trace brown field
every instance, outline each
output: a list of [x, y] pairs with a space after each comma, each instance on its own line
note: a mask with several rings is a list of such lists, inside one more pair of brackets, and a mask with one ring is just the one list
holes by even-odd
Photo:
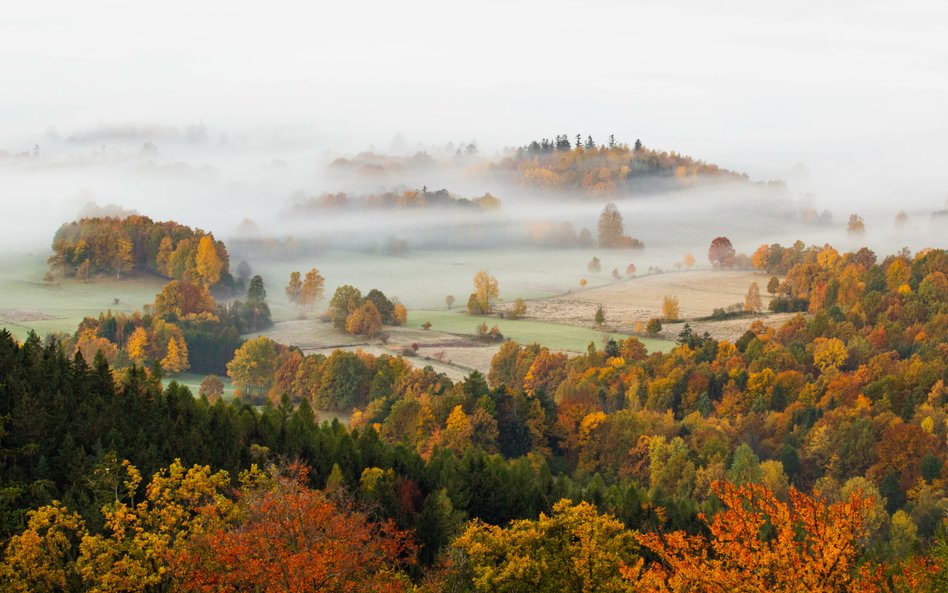
[[[721, 321], [704, 321], [698, 319], [710, 315], [714, 309], [742, 303], [751, 282], [757, 282], [763, 292], [762, 301], [765, 308], [771, 297], [764, 292], [768, 276], [745, 271], [693, 271], [650, 275], [557, 296], [528, 301], [528, 320], [591, 328], [596, 308], [601, 303], [606, 313], [606, 330], [619, 333], [632, 334], [637, 323], [661, 316], [662, 299], [666, 295], [678, 296], [681, 322], [665, 324], [659, 338], [674, 340], [687, 321], [699, 333], [707, 332], [716, 339], [736, 340], [756, 318], [768, 325], [781, 325], [793, 314], [763, 314], [755, 318], [745, 317]], [[417, 366], [429, 365], [455, 380], [462, 379], [473, 369], [486, 374], [500, 344], [483, 344], [460, 334], [414, 327], [387, 327], [388, 341], [347, 335], [317, 318], [280, 321], [267, 331], [259, 333], [279, 342], [300, 347], [305, 352], [330, 354], [334, 349], [361, 350], [374, 354], [400, 354], [414, 343], [418, 345], [417, 353], [409, 358]]]
[[[720, 321], [697, 321], [711, 314], [715, 308], [724, 308], [737, 303], [742, 305], [749, 286], [754, 281], [760, 287], [763, 306], [765, 311], [771, 297], [765, 292], [769, 276], [747, 271], [709, 271], [703, 270], [648, 275], [593, 288], [575, 291], [554, 297], [528, 301], [527, 318], [591, 328], [597, 306], [601, 304], [604, 308], [607, 330], [624, 333], [634, 332], [637, 322], [646, 323], [650, 319], [661, 316], [664, 295], [676, 296], [679, 300], [681, 323], [667, 323], [659, 336], [674, 340], [686, 321], [698, 332], [708, 331], [716, 339], [734, 339], [742, 334], [754, 320], [749, 317]], [[758, 317], [768, 325], [779, 325], [793, 315], [764, 313]]]
[[387, 354], [402, 354], [403, 350], [413, 344], [418, 344], [418, 354], [406, 357], [415, 365], [421, 367], [428, 365], [454, 380], [461, 380], [474, 369], [486, 374], [493, 356], [500, 344], [482, 344], [461, 336], [444, 332], [403, 327], [385, 327], [390, 339], [385, 343], [377, 339], [370, 340], [362, 336], [351, 336], [336, 330], [331, 324], [315, 319], [304, 319], [279, 322], [269, 329], [251, 336], [264, 335], [278, 342], [299, 347], [303, 352], [328, 354], [337, 349], [353, 351], [360, 350], [376, 355]]

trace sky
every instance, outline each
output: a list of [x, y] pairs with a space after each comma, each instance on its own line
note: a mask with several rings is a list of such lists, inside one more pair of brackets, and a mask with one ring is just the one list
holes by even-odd
[[602, 142], [611, 133], [628, 142], [640, 137], [648, 146], [682, 152], [761, 179], [785, 178], [833, 203], [890, 207], [894, 200], [931, 211], [948, 197], [948, 169], [945, 165], [948, 120], [948, 3], [935, 1], [798, 1], [790, 2], [673, 0], [660, 2], [578, 1], [365, 2], [113, 1], [38, 1], [9, 3], [0, 12], [0, 149], [15, 153], [41, 143], [50, 130], [65, 136], [102, 126], [182, 126], [203, 121], [211, 131], [239, 134], [251, 130], [305, 129], [321, 147], [342, 152], [386, 145], [399, 132], [412, 144], [477, 140], [484, 152], [559, 133], [589, 133]]

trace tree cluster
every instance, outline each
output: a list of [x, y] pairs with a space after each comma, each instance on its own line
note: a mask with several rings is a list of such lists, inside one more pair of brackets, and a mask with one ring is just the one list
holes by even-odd
[[220, 283], [229, 286], [234, 282], [229, 273], [229, 257], [225, 245], [200, 229], [194, 229], [172, 221], [158, 222], [140, 215], [131, 215], [124, 218], [112, 217], [85, 218], [62, 225], [55, 234], [52, 247], [54, 253], [49, 259], [50, 268], [65, 276], [72, 275], [80, 279], [88, 279], [94, 274], [113, 274], [118, 278], [125, 272], [149, 273], [212, 287]]

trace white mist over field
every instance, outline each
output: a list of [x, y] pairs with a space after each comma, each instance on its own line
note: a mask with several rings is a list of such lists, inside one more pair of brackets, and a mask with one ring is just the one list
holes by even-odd
[[[788, 182], [788, 214], [804, 202], [834, 215], [831, 227], [807, 227], [773, 218], [774, 208], [728, 187], [619, 201], [628, 232], [652, 247], [697, 249], [718, 234], [730, 234], [739, 250], [750, 252], [761, 242], [802, 240], [849, 247], [844, 223], [852, 211], [865, 216], [868, 233], [862, 241], [884, 251], [944, 243], [943, 229], [931, 227], [930, 212], [948, 207], [948, 168], [944, 167], [948, 95], [948, 6], [939, 2], [872, 1], [769, 3], [738, 1], [723, 7], [693, 0], [666, 2], [317, 2], [171, 2], [148, 5], [116, 1], [15, 3], [0, 13], [0, 248], [45, 249], [59, 223], [75, 218], [88, 202], [117, 205], [159, 219], [174, 219], [229, 239], [247, 217], [266, 235], [345, 235], [354, 244], [408, 237], [430, 241], [470, 221], [451, 213], [333, 217], [294, 221], [285, 214], [296, 196], [314, 197], [328, 191], [368, 192], [425, 185], [471, 198], [489, 191], [503, 201], [503, 214], [482, 219], [499, 240], [516, 239], [538, 218], [593, 228], [604, 201], [539, 201], [517, 187], [484, 182], [457, 166], [411, 172], [385, 180], [340, 178], [326, 169], [331, 160], [365, 151], [406, 154], [476, 141], [483, 161], [497, 160], [504, 148], [561, 133], [644, 142], [651, 148], [677, 151], [765, 181], [779, 178]], [[900, 208], [909, 212], [909, 226], [897, 233], [893, 221]]]

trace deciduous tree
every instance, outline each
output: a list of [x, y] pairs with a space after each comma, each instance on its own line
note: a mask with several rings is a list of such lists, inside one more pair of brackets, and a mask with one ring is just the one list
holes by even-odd
[[324, 298], [324, 290], [325, 280], [317, 268], [313, 268], [307, 272], [301, 287], [299, 298], [299, 303], [303, 306], [309, 309]]
[[681, 531], [663, 534], [652, 532], [638, 535], [639, 543], [656, 555], [661, 561], [652, 563], [643, 574], [633, 568], [624, 570], [640, 591], [662, 593], [693, 591], [739, 591], [751, 593], [787, 593], [799, 591], [818, 593], [852, 593], [884, 590], [880, 572], [868, 564], [858, 564], [862, 539], [866, 533], [865, 516], [872, 502], [857, 492], [843, 502], [826, 504], [821, 498], [807, 495], [791, 488], [788, 502], [782, 502], [763, 486], [752, 484], [737, 486], [716, 481], [712, 487], [724, 508], [711, 518], [701, 517], [708, 527], [710, 536], [689, 535]]
[[213, 237], [209, 235], [204, 235], [199, 241], [196, 256], [195, 266], [197, 274], [201, 282], [205, 286], [213, 286], [219, 282], [223, 268], [223, 262], [218, 253]]
[[708, 253], [708, 258], [713, 267], [717, 269], [734, 267], [736, 253], [729, 239], [723, 236], [719, 236], [712, 240]]
[[518, 593], [528, 591], [546, 593], [633, 592], [634, 585], [623, 578], [623, 569], [635, 569], [640, 563], [633, 534], [612, 516], [599, 514], [594, 506], [585, 502], [574, 505], [571, 501], [564, 499], [555, 504], [551, 515], [541, 514], [537, 520], [518, 520], [505, 527], [498, 527], [475, 520], [453, 544], [468, 555], [475, 591], [487, 593]]
[[[486, 271], [478, 271], [473, 278], [474, 291], [468, 305], [469, 313], [474, 314], [488, 314], [492, 311], [493, 303], [499, 296], [499, 285], [497, 279], [493, 276], [489, 275]], [[471, 304], [475, 305], [472, 310]]]
[[749, 287], [744, 302], [744, 311], [754, 313], [759, 313], [763, 307], [758, 284], [756, 282], [752, 282]]

